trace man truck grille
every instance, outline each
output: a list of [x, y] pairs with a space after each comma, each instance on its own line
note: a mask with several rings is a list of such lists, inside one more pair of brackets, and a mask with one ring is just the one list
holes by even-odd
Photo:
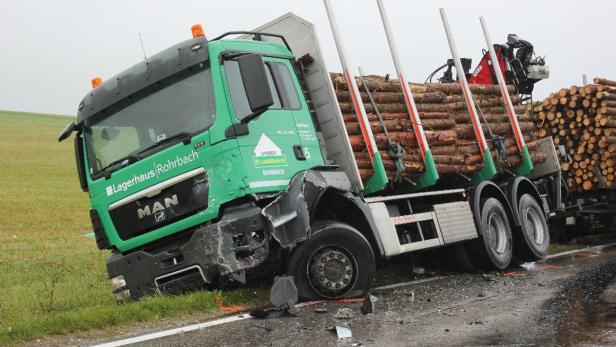
[[109, 207], [110, 216], [117, 232], [121, 239], [126, 240], [164, 226], [208, 207], [208, 183], [207, 172], [202, 169], [197, 169], [161, 183], [116, 202]]

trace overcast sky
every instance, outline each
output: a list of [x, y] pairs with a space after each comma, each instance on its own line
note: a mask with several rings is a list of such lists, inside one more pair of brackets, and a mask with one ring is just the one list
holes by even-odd
[[[290, 11], [316, 24], [328, 67], [332, 71], [341, 71], [322, 0], [170, 1], [144, 0], [66, 1], [0, 0], [0, 109], [74, 115], [79, 101], [90, 89], [90, 81], [93, 76], [108, 78], [144, 58], [137, 33], [141, 32], [147, 54], [151, 55], [189, 37], [191, 24], [202, 23], [209, 38], [230, 30], [249, 30]], [[478, 17], [485, 16], [495, 44], [505, 42], [507, 33], [515, 33], [534, 44], [537, 54], [545, 57], [551, 71], [550, 79], [537, 84], [535, 96], [540, 99], [556, 89], [582, 83], [582, 74], [616, 79], [616, 49], [614, 44], [616, 1], [582, 0], [522, 0], [496, 1], [424, 0], [418, 1], [384, 0], [406, 70], [411, 80], [421, 81], [450, 56], [438, 9], [446, 8], [461, 56], [473, 58], [473, 67], [479, 61], [484, 43]], [[334, 6], [351, 64], [363, 67], [366, 73], [394, 72], [375, 0], [334, 0]]]

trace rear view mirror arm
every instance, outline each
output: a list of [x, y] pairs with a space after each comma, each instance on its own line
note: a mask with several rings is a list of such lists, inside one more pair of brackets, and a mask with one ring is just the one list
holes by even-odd
[[59, 135], [58, 138], [58, 142], [60, 142], [68, 138], [74, 131], [79, 130], [79, 126], [73, 122], [70, 122], [65, 128]]

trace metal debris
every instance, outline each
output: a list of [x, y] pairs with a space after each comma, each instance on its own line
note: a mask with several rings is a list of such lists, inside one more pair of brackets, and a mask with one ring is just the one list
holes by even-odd
[[298, 292], [294, 282], [294, 276], [278, 276], [274, 278], [274, 283], [270, 291], [270, 301], [274, 308], [263, 310], [254, 310], [250, 312], [250, 315], [256, 318], [274, 318], [288, 315], [293, 316], [297, 316], [299, 312], [298, 308], [294, 305], [298, 302]]
[[316, 309], [315, 307], [315, 312], [318, 313], [322, 314], [323, 313], [327, 313], [328, 311], [327, 307], [317, 307]]
[[354, 318], [354, 314], [351, 308], [345, 307], [346, 308], [341, 308], [335, 313], [334, 318], [339, 319], [352, 319]]
[[337, 326], [335, 327], [338, 340], [342, 340], [347, 338], [351, 338], [352, 336], [352, 332], [349, 328], [342, 326]]

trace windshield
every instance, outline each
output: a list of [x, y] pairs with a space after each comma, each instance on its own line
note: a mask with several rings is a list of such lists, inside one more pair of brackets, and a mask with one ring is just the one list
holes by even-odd
[[211, 126], [215, 117], [215, 104], [212, 89], [210, 68], [203, 63], [158, 83], [119, 103], [103, 114], [85, 120], [85, 135], [91, 174], [97, 174], [111, 164], [127, 156], [136, 155], [145, 149], [176, 135], [183, 133], [195, 134]]

